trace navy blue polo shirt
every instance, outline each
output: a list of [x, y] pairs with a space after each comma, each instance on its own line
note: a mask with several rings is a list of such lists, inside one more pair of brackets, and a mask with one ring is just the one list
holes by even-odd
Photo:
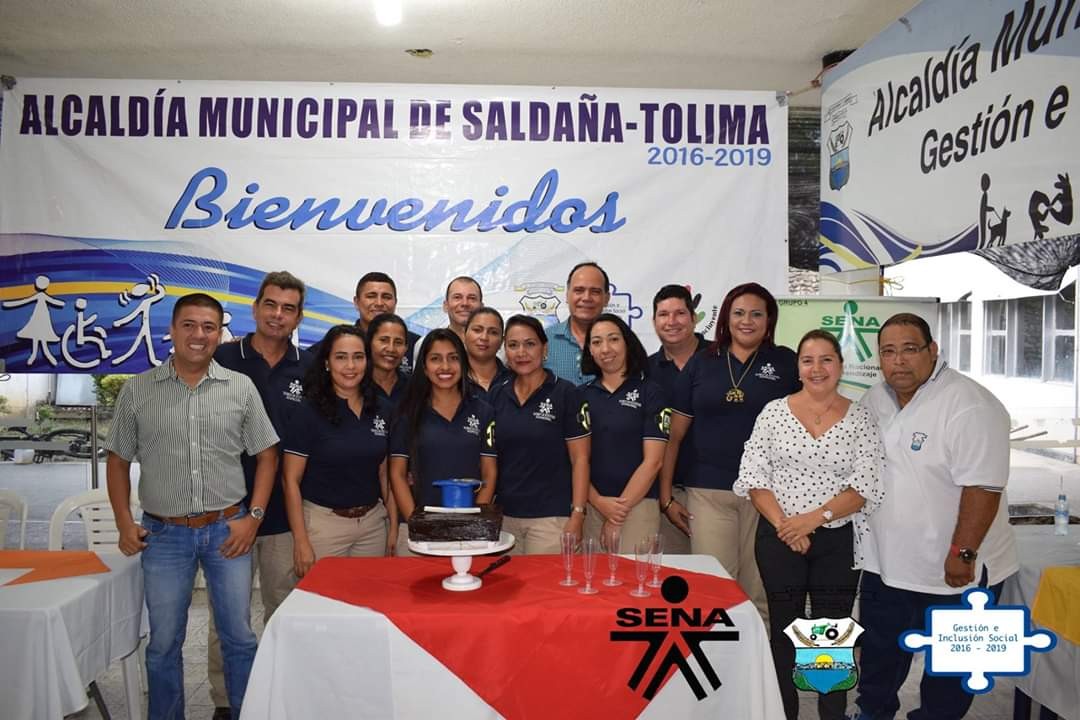
[[308, 458], [300, 487], [302, 498], [328, 508], [348, 508], [374, 504], [381, 498], [378, 468], [387, 456], [390, 409], [377, 401], [374, 413], [362, 413], [359, 418], [351, 411], [344, 399], [338, 399], [338, 424], [333, 424], [310, 400], [305, 400], [293, 415], [283, 443], [283, 452]]
[[491, 393], [506, 380], [512, 376], [512, 372], [505, 365], [500, 359], [496, 358], [497, 371], [490, 384], [487, 390], [470, 378], [467, 379], [467, 392], [484, 400], [490, 402]]
[[[413, 459], [412, 465], [419, 505], [442, 505], [441, 490], [431, 484], [436, 480], [460, 478], [465, 479], [480, 479], [480, 456], [496, 457], [494, 442], [494, 412], [491, 406], [482, 399], [466, 394], [452, 420], [448, 421], [429, 405], [424, 408], [419, 428], [419, 436], [413, 444], [408, 418], [400, 417], [393, 425], [389, 446], [391, 456]], [[415, 452], [419, 458], [411, 458]]]
[[[590, 473], [592, 486], [603, 496], [619, 496], [633, 473], [643, 461], [643, 441], [667, 441], [670, 422], [670, 411], [667, 405], [667, 395], [659, 384], [642, 376], [624, 379], [617, 391], [609, 392], [598, 377], [580, 388], [584, 400], [588, 403], [588, 411], [591, 423], [591, 446]], [[654, 481], [645, 497], [657, 499], [658, 490]]]
[[[649, 378], [663, 387], [669, 402], [674, 398], [676, 381], [682, 372], [673, 361], [668, 359], [662, 346], [657, 352], [649, 356]], [[690, 474], [695, 453], [694, 448], [693, 433], [688, 433], [681, 442], [675, 470], [673, 484], [677, 486], [685, 486], [686, 480]], [[695, 333], [697, 344], [694, 354], [700, 353], [708, 347], [708, 343], [700, 333]]]
[[376, 399], [385, 404], [392, 410], [396, 410], [404, 396], [407, 387], [409, 376], [400, 369], [397, 372], [397, 378], [389, 395], [380, 385], [372, 380]]
[[[237, 341], [221, 344], [215, 352], [215, 360], [224, 367], [242, 373], [250, 378], [258, 391], [266, 411], [279, 437], [283, 437], [291, 415], [300, 405], [303, 398], [303, 378], [314, 359], [311, 354], [290, 344], [281, 360], [272, 369], [251, 344], [253, 332]], [[280, 464], [265, 512], [265, 516], [257, 531], [258, 536], [274, 535], [289, 531], [281, 480]], [[244, 453], [241, 458], [248, 494], [244, 501], [250, 504], [250, 495], [253, 489], [256, 464], [255, 458]]]
[[413, 369], [413, 363], [415, 360], [416, 347], [422, 336], [407, 329], [406, 336], [406, 351], [402, 363], [400, 367], [401, 371], [408, 375], [412, 373]]
[[496, 502], [501, 505], [505, 515], [518, 518], [565, 517], [569, 515], [572, 501], [572, 469], [566, 442], [571, 440], [590, 436], [588, 410], [577, 387], [548, 370], [545, 381], [523, 404], [519, 404], [514, 388], [514, 375], [492, 389], [491, 399], [496, 421], [496, 446], [498, 450], [498, 480], [496, 488]]
[[[730, 374], [728, 366], [728, 352], [700, 352], [692, 357], [678, 377], [673, 404], [674, 412], [694, 419], [689, 432], [693, 435], [695, 455], [690, 474], [685, 481], [687, 487], [730, 490], [737, 478], [744, 444], [751, 434], [757, 416], [768, 402], [792, 394], [800, 389], [796, 355], [791, 349], [780, 346], [769, 348], [762, 346], [756, 355], [749, 358], [749, 370], [732, 354]], [[746, 398], [740, 403], [726, 401], [726, 394], [732, 387], [731, 374], [737, 382], [745, 375], [739, 386]]]

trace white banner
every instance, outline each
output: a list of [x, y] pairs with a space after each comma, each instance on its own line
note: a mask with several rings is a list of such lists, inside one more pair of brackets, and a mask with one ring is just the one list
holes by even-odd
[[1067, 236], [1080, 232], [1080, 216], [1073, 209], [1080, 180], [1080, 109], [1075, 108], [1080, 77], [1080, 3], [1051, 0], [984, 0], [980, 3], [926, 0], [826, 74], [822, 100], [821, 205], [821, 270], [844, 270], [896, 263], [919, 257]]
[[626, 318], [652, 348], [651, 297], [662, 284], [678, 282], [701, 294], [699, 330], [712, 329], [720, 299], [733, 284], [753, 280], [781, 293], [787, 280], [787, 112], [772, 92], [329, 84], [22, 79], [4, 95], [0, 155], [0, 347], [9, 371], [135, 371], [168, 358], [168, 317], [175, 298], [193, 291], [207, 291], [225, 302], [232, 337], [252, 330], [250, 304], [265, 272], [287, 268], [310, 286], [300, 338], [304, 346], [320, 338], [330, 325], [356, 319], [351, 303], [357, 279], [367, 271], [385, 271], [398, 283], [398, 311], [418, 333], [447, 323], [441, 307], [446, 282], [457, 275], [472, 275], [482, 284], [485, 302], [508, 313], [528, 312], [552, 322], [566, 318], [564, 287], [569, 268], [583, 260], [597, 260], [611, 276], [612, 310]]

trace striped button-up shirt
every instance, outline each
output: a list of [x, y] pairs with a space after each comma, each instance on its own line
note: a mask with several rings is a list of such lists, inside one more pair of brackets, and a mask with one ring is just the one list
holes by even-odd
[[141, 505], [147, 512], [162, 516], [178, 516], [223, 509], [242, 500], [247, 492], [240, 457], [242, 452], [254, 455], [278, 442], [278, 437], [267, 415], [257, 390], [249, 377], [211, 362], [206, 374], [193, 390], [178, 377], [171, 361], [132, 377], [126, 382], [118, 396], [106, 448], [129, 462], [138, 459], [141, 469], [138, 491]]

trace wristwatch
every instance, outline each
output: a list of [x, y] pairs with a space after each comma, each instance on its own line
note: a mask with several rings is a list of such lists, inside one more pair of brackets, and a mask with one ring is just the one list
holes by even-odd
[[250, 509], [250, 515], [255, 519], [259, 521], [263, 520], [265, 513], [264, 508], [257, 506], [252, 506]]
[[963, 548], [954, 544], [950, 546], [950, 554], [966, 563], [973, 563], [977, 557], [977, 551], [970, 548]]
[[826, 523], [832, 521], [834, 516], [833, 512], [827, 508], [822, 508], [822, 516]]
[[572, 503], [571, 508], [571, 513], [579, 513], [585, 516], [586, 512], [586, 508], [583, 506], [573, 505]]

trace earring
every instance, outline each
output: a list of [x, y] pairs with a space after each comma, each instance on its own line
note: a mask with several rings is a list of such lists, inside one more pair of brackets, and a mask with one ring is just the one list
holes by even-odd
[[325, 371], [328, 372], [329, 372], [329, 368], [328, 364], [326, 365], [325, 366]]

